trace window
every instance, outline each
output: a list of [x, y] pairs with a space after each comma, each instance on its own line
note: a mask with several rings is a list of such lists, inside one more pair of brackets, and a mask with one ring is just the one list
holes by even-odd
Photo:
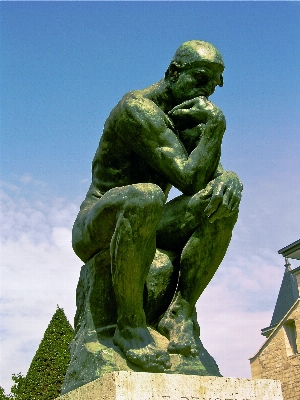
[[290, 356], [298, 353], [297, 344], [297, 336], [295, 322], [294, 320], [288, 320], [284, 325], [285, 338], [286, 340], [287, 356]]

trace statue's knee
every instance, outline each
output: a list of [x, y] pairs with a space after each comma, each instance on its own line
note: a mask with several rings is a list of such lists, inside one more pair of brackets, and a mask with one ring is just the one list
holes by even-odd
[[77, 224], [74, 224], [74, 226], [72, 232], [72, 247], [75, 253], [83, 262], [87, 262], [91, 257], [91, 254], [89, 254], [88, 247], [86, 243], [86, 236], [83, 231], [79, 228]]
[[135, 207], [140, 208], [144, 210], [151, 209], [159, 211], [162, 210], [165, 200], [165, 196], [163, 192], [160, 187], [154, 184], [150, 183], [143, 183], [141, 184], [132, 185], [131, 192], [128, 201], [132, 203]]

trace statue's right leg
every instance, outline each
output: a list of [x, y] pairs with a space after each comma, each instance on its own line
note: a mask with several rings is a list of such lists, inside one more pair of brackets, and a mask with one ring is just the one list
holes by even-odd
[[169, 356], [166, 352], [156, 349], [154, 342], [147, 328], [145, 314], [143, 308], [143, 298], [144, 286], [150, 266], [154, 256], [156, 247], [156, 231], [161, 215], [165, 198], [163, 193], [159, 187], [153, 184], [137, 184], [109, 190], [94, 206], [87, 215], [83, 224], [78, 220], [73, 232], [73, 246], [75, 251], [83, 260], [103, 249], [110, 248], [113, 287], [115, 294], [117, 309], [117, 327], [114, 337], [114, 342], [123, 352], [128, 360], [149, 371], [161, 372], [166, 368], [170, 368]]

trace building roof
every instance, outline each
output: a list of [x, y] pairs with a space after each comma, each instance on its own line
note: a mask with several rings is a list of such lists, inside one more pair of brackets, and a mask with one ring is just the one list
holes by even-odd
[[300, 239], [287, 246], [278, 251], [278, 253], [284, 255], [282, 256], [287, 257], [295, 259], [300, 260]]
[[268, 337], [277, 325], [279, 323], [299, 297], [299, 293], [297, 279], [293, 273], [298, 269], [292, 271], [291, 266], [289, 262], [287, 257], [298, 259], [300, 260], [300, 239], [295, 242], [289, 245], [278, 251], [278, 253], [283, 255], [286, 260], [285, 266], [285, 270], [276, 303], [275, 307], [271, 321], [270, 326], [261, 330], [261, 334]]
[[271, 321], [270, 326], [261, 330], [262, 335], [268, 336], [276, 326], [282, 319], [298, 298], [299, 296], [298, 286], [296, 277], [293, 275], [290, 264], [287, 259], [285, 266], [285, 270], [276, 303], [275, 307]]
[[271, 321], [271, 325], [278, 324], [287, 312], [295, 302], [299, 296], [298, 289], [297, 280], [295, 276], [291, 272], [291, 266], [287, 261], [286, 266], [277, 300]]

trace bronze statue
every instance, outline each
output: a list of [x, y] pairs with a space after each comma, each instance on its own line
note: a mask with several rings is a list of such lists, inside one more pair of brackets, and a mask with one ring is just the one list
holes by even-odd
[[[209, 43], [197, 40], [184, 42], [177, 50], [162, 80], [142, 90], [135, 90], [126, 94], [114, 108], [106, 121], [101, 139], [92, 164], [92, 182], [73, 227], [73, 247], [76, 254], [86, 263], [100, 252], [109, 254], [112, 286], [106, 289], [114, 292], [116, 317], [113, 339], [114, 344], [119, 347], [128, 361], [146, 371], [161, 372], [170, 369], [170, 354], [179, 354], [185, 357], [197, 357], [200, 351], [199, 331], [195, 315], [195, 304], [217, 270], [226, 252], [238, 214], [242, 185], [236, 174], [224, 170], [220, 162], [221, 146], [226, 124], [222, 111], [208, 99], [218, 86], [223, 87], [224, 62], [220, 52]], [[171, 267], [167, 283], [157, 290], [156, 299], [151, 300], [151, 267], [155, 254]], [[147, 326], [151, 327], [170, 340], [166, 351], [158, 349]], [[171, 185], [180, 190], [182, 195], [168, 202], [167, 198]]]

